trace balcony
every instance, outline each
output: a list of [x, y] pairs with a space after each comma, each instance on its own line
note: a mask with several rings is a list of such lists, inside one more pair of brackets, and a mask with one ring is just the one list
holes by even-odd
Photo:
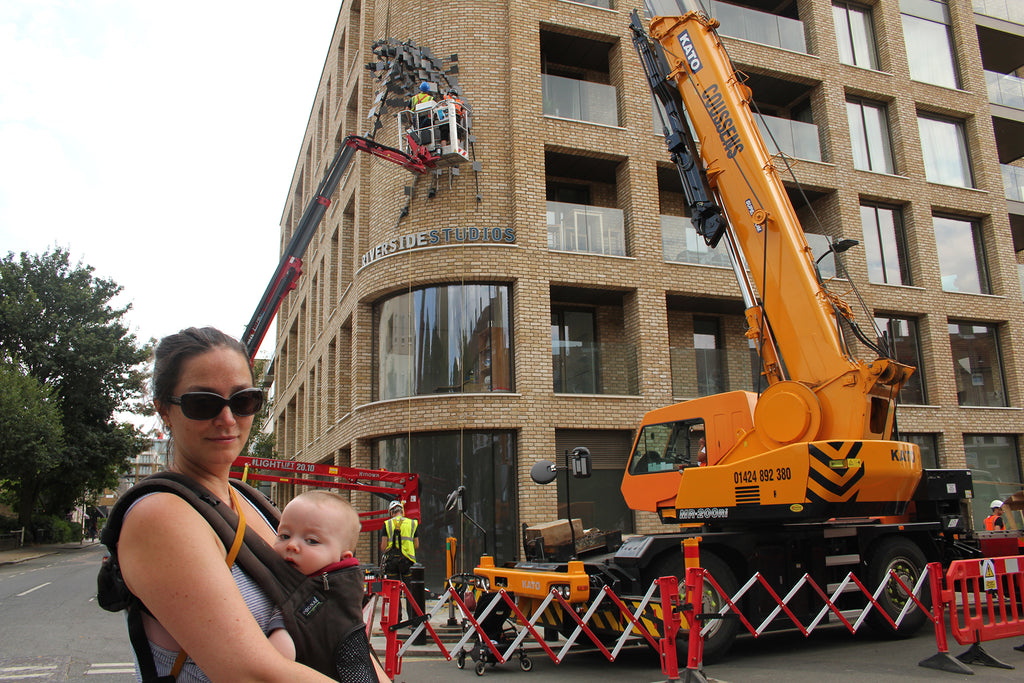
[[760, 132], [771, 155], [781, 152], [791, 157], [801, 159], [822, 162], [817, 125], [805, 122], [764, 115], [755, 118]]
[[543, 111], [544, 115], [613, 126], [619, 126], [617, 108], [617, 94], [614, 86], [546, 74], [542, 74]]
[[721, 22], [719, 33], [723, 35], [758, 43], [769, 45], [800, 53], [808, 53], [807, 49], [803, 23], [798, 20], [716, 1], [712, 3], [711, 13]]
[[1024, 24], [1024, 5], [1018, 0], [973, 0], [973, 6], [975, 13], [1004, 20], [1020, 24]]
[[730, 390], [726, 366], [726, 352], [722, 349], [702, 349], [669, 347], [671, 367], [673, 396], [677, 398], [691, 398], [715, 394]]
[[665, 215], [660, 215], [661, 223], [663, 258], [665, 262], [725, 267], [730, 267], [730, 260], [724, 246], [712, 250], [697, 233], [689, 218]]
[[1016, 109], [1024, 109], [1024, 79], [1009, 75], [1002, 74], [985, 70], [987, 88], [990, 102], [996, 104]]
[[1006, 198], [1011, 201], [1024, 202], [1024, 168], [1007, 165], [1001, 165], [1003, 179]]
[[552, 340], [552, 349], [554, 392], [572, 394], [635, 395], [639, 395], [639, 387], [636, 346], [628, 343], [611, 343]]
[[611, 256], [625, 256], [624, 222], [622, 210], [584, 205], [547, 201], [548, 248], [552, 250], [590, 253]]

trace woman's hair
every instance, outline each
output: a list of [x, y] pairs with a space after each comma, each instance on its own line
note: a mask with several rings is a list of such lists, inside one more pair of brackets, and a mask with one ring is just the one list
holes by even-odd
[[192, 327], [164, 337], [158, 344], [155, 351], [152, 387], [154, 400], [165, 404], [173, 394], [174, 389], [180, 379], [182, 367], [185, 361], [216, 348], [226, 348], [238, 351], [248, 360], [247, 350], [241, 342], [212, 327], [196, 328]]

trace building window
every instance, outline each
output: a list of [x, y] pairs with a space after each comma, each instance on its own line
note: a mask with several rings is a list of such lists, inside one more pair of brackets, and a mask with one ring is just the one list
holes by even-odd
[[918, 115], [918, 123], [927, 180], [933, 183], [966, 187], [973, 187], [973, 182], [964, 129], [961, 122], [952, 120], [929, 117]]
[[992, 325], [968, 322], [958, 322], [950, 321], [949, 328], [951, 349], [957, 389], [958, 404], [962, 406], [994, 406], [998, 407], [1007, 405], [1005, 386], [996, 326]]
[[907, 263], [904, 234], [900, 209], [874, 205], [861, 205], [861, 217], [869, 278], [871, 282], [902, 285], [912, 284]]
[[912, 434], [904, 433], [899, 436], [900, 440], [915, 444], [919, 447], [921, 456], [921, 465], [923, 469], [935, 469], [939, 468], [938, 452], [938, 434], [930, 433]]
[[625, 534], [634, 532], [634, 514], [625, 502], [620, 488], [632, 445], [632, 433], [628, 431], [598, 430], [557, 430], [555, 434], [555, 460], [559, 466], [566, 464], [565, 454], [580, 446], [586, 446], [591, 453], [592, 473], [588, 478], [565, 477], [561, 472], [556, 480], [558, 501], [557, 515], [559, 519], [569, 519], [568, 503], [571, 503], [571, 517], [581, 519], [584, 528], [595, 528], [605, 531], [621, 530]]
[[[434, 590], [442, 588], [446, 576], [445, 539], [449, 536], [460, 538], [458, 566], [473, 568], [483, 553], [493, 554], [498, 564], [516, 559], [519, 545], [519, 535], [516, 522], [516, 435], [509, 431], [466, 431], [460, 432], [419, 433], [378, 439], [373, 444], [373, 466], [393, 471], [418, 473], [422, 481], [431, 482], [421, 489], [421, 522], [418, 534], [420, 542], [416, 560], [424, 565], [427, 584]], [[446, 514], [445, 504], [448, 493], [460, 486], [466, 486], [465, 512], [486, 531], [486, 548], [483, 534], [462, 516]]]
[[972, 221], [939, 216], [932, 216], [941, 274], [942, 289], [949, 292], [990, 293], [985, 255], [980, 227]]
[[917, 320], [897, 317], [875, 317], [875, 324], [882, 333], [882, 343], [894, 359], [901, 363], [915, 367], [915, 371], [901, 389], [899, 399], [901, 403], [921, 405], [927, 404], [917, 324]]
[[407, 396], [446, 393], [512, 391], [509, 290], [505, 285], [467, 284], [424, 288], [394, 296], [378, 305], [375, 311], [377, 335], [377, 398], [383, 400]]
[[594, 313], [588, 310], [554, 310], [551, 314], [551, 328], [554, 392], [559, 393], [593, 394], [597, 392], [597, 346]]
[[696, 360], [698, 391], [698, 396], [706, 396], [726, 391], [726, 380], [724, 350], [721, 339], [719, 319], [712, 317], [701, 317], [695, 316], [693, 320], [693, 342], [696, 353]]
[[846, 2], [833, 2], [833, 15], [841, 63], [878, 70], [878, 62], [876, 53], [871, 10], [866, 7]]
[[909, 65], [910, 75], [913, 80], [951, 88], [959, 87], [951, 33], [949, 25], [949, 11], [944, 0], [901, 0], [900, 5], [906, 49]]
[[847, 111], [853, 155], [854, 167], [858, 169], [893, 174], [894, 168], [887, 118], [887, 107], [883, 104], [854, 99], [847, 99]]
[[1004, 500], [1010, 495], [1022, 490], [1021, 481], [1020, 458], [1017, 439], [1014, 435], [984, 434], [964, 434], [963, 439], [967, 466], [972, 470], [974, 489], [974, 496], [972, 500], [972, 511], [976, 529], [984, 529], [983, 519], [990, 514], [990, 504], [992, 500]]

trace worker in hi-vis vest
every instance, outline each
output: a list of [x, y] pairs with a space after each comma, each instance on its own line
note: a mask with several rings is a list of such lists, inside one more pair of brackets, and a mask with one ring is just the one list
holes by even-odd
[[1006, 527], [1003, 518], [1002, 520], [1001, 510], [1004, 503], [1000, 500], [996, 499], [990, 503], [991, 513], [984, 521], [985, 528], [990, 531], [997, 530], [1002, 530]]
[[417, 142], [422, 145], [429, 145], [432, 141], [432, 109], [426, 109], [417, 112], [417, 107], [425, 103], [434, 103], [434, 98], [431, 94], [431, 84], [425, 81], [419, 85], [419, 90], [411, 99], [411, 109], [416, 117], [418, 134], [417, 137]]
[[399, 579], [408, 584], [411, 577], [410, 571], [412, 566], [416, 561], [416, 551], [419, 545], [418, 533], [418, 521], [404, 516], [404, 507], [400, 501], [396, 500], [390, 503], [388, 510], [391, 517], [385, 522], [380, 543], [380, 550], [383, 555], [383, 566], [385, 577], [389, 579]]

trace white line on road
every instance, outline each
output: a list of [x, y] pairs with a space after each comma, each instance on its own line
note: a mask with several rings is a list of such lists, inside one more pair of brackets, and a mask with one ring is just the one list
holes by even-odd
[[48, 582], [35, 586], [35, 587], [21, 593], [15, 595], [15, 597], [21, 597], [31, 593], [39, 589], [51, 584], [53, 582]]
[[0, 668], [0, 680], [22, 680], [32, 678], [50, 678], [56, 671], [58, 666], [16, 666]]
[[92, 664], [88, 671], [85, 672], [85, 675], [109, 675], [113, 674], [134, 675], [135, 671], [134, 663], [96, 663]]

